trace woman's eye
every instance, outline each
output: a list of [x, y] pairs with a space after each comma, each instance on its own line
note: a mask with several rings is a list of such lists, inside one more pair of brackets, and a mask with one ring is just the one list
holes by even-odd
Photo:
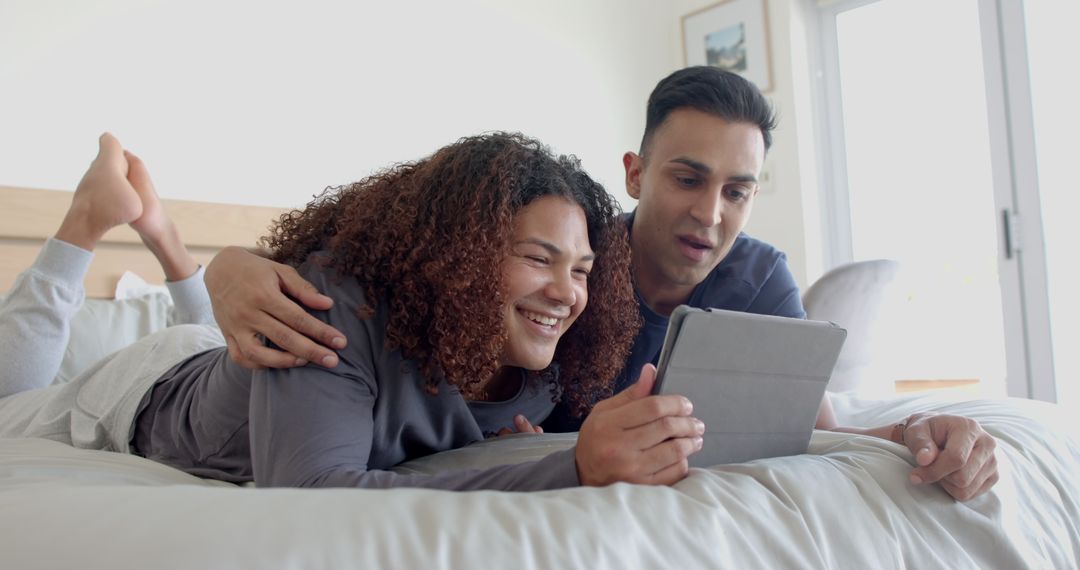
[[539, 263], [546, 263], [547, 259], [541, 256], [535, 256], [527, 255], [526, 258], [532, 261]]
[[590, 274], [590, 270], [588, 269], [583, 268], [579, 268], [574, 270], [574, 273], [580, 277], [580, 278], [584, 278], [587, 279]]

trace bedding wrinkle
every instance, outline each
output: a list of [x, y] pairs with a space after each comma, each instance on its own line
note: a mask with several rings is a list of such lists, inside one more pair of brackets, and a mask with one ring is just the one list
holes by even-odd
[[[494, 492], [456, 493], [410, 488], [371, 490], [234, 489], [135, 456], [78, 449], [39, 439], [0, 439], [0, 513], [15, 513], [19, 521], [0, 539], [5, 563], [15, 567], [158, 567], [164, 556], [181, 567], [306, 567], [375, 568], [499, 567], [526, 570], [545, 568], [874, 568], [967, 569], [1077, 568], [1076, 506], [1079, 496], [1080, 448], [1069, 433], [1030, 417], [1025, 404], [1006, 400], [974, 404], [948, 403], [939, 408], [985, 420], [1000, 444], [1003, 480], [984, 497], [963, 504], [932, 488], [911, 486], [902, 465], [910, 465], [910, 453], [894, 443], [848, 434], [815, 431], [810, 454], [697, 470], [670, 489], [621, 484], [600, 488], [576, 488], [524, 494]], [[503, 436], [395, 466], [395, 472], [432, 476], [532, 461], [573, 450], [573, 434]], [[887, 401], [851, 400], [841, 406], [845, 413], [870, 418], [869, 424], [885, 424], [913, 402], [904, 399]], [[139, 548], [101, 549], [119, 534], [139, 537]], [[108, 511], [110, 526], [86, 525]], [[64, 548], [55, 548], [55, 536], [64, 536]]]
[[[710, 524], [696, 524], [692, 531], [679, 527], [683, 533], [690, 532], [685, 544], [679, 548], [702, 549], [716, 553], [726, 553], [742, 549], [767, 556], [778, 567], [803, 568], [815, 567], [807, 559], [818, 559], [815, 553], [800, 552], [791, 545], [806, 543], [806, 533], [800, 533], [787, 544], [772, 544], [768, 536], [756, 535], [742, 523], [749, 520], [772, 518], [762, 514], [769, 511], [776, 498], [768, 491], [760, 492], [768, 486], [754, 478], [755, 462], [743, 465], [719, 466], [707, 469], [691, 469], [690, 475], [673, 487], [678, 508], [669, 514], [675, 520], [682, 520], [691, 515], [705, 518]], [[736, 559], [725, 560], [723, 567], [739, 567]], [[785, 526], [787, 522], [779, 519], [778, 524]]]
[[[824, 485], [843, 485], [848, 493], [858, 498], [835, 506], [852, 512], [857, 509], [865, 509], [862, 525], [872, 525], [876, 531], [893, 538], [891, 553], [882, 553], [882, 561], [891, 560], [898, 567], [905, 567], [897, 562], [905, 559], [899, 538], [908, 519], [896, 515], [901, 509], [895, 498], [889, 495], [870, 469], [875, 461], [860, 461], [860, 455], [850, 449], [853, 440], [864, 439], [871, 444], [870, 455], [882, 447], [887, 448], [891, 445], [893, 455], [886, 453], [874, 454], [872, 458], [891, 463], [902, 462], [910, 466], [913, 462], [908, 449], [902, 445], [862, 435], [837, 432], [814, 432], [818, 439], [832, 439], [834, 443], [814, 447], [814, 458], [822, 461], [825, 466], [831, 467], [838, 478], [825, 474], [826, 479], [818, 482]], [[827, 552], [826, 560], [831, 560], [829, 567], [833, 567], [840, 561], [833, 552]], [[819, 522], [819, 527], [826, 533], [834, 533], [839, 530]], [[881, 509], [870, 509], [866, 506], [880, 504], [886, 507]], [[808, 515], [820, 521], [817, 511], [811, 511]], [[898, 473], [906, 472], [906, 468], [899, 464], [896, 468]], [[845, 535], [850, 530], [844, 529]], [[895, 484], [903, 484], [897, 480]]]
[[[1030, 558], [1051, 559], [1054, 551], [1066, 543], [1071, 546], [1073, 563], [1080, 561], [1080, 530], [1077, 516], [1076, 473], [1064, 473], [1048, 467], [1059, 462], [1050, 457], [1040, 457], [1041, 451], [1032, 454], [1030, 441], [1025, 444], [1010, 437], [999, 437], [1000, 442], [1009, 442], [999, 446], [999, 469], [1001, 473], [1000, 489], [995, 495], [1014, 500], [1003, 500], [1001, 524], [1014, 532], [1029, 535], [1029, 541], [1024, 544], [1039, 555], [1030, 554]], [[1047, 503], [1059, 505], [1067, 514], [1062, 517], [1052, 509], [1035, 510], [1017, 509], [1014, 505]], [[1024, 484], [1018, 484], [1017, 472], [1025, 473]], [[1041, 533], [1033, 533], [1032, 529], [1041, 529]], [[1065, 485], [1072, 479], [1073, 486]]]
[[[878, 506], [867, 513], [867, 519], [874, 521], [899, 544], [898, 555], [892, 558], [904, 567], [912, 567], [934, 562], [932, 567], [949, 568], [984, 568], [977, 559], [964, 558], [941, 559], [938, 552], [967, 552], [963, 545], [955, 544], [950, 528], [939, 523], [936, 518], [927, 515], [924, 509], [913, 509], [912, 504], [924, 502], [933, 505], [956, 505], [965, 509], [969, 507], [952, 499], [941, 488], [913, 486], [907, 479], [907, 474], [914, 465], [914, 458], [907, 447], [889, 441], [853, 434], [835, 434], [840, 437], [851, 439], [853, 444], [866, 447], [858, 453], [831, 454], [836, 466], [844, 465], [859, 471], [858, 475], [848, 477], [856, 481], [856, 488], [861, 504]], [[949, 543], [953, 548], [943, 549], [927, 539], [927, 535]], [[927, 550], [918, 560], [913, 560], [910, 553]], [[889, 468], [883, 467], [891, 463], [896, 465]], [[930, 533], [926, 532], [927, 527], [934, 530]]]
[[[1076, 521], [1080, 520], [1080, 505], [1074, 495], [1070, 501], [1070, 493], [1063, 483], [1069, 479], [1061, 477], [1060, 458], [1055, 456], [1050, 450], [1044, 447], [1027, 445], [1019, 435], [1024, 434], [1029, 439], [1040, 437], [1029, 429], [1030, 422], [1020, 421], [1027, 418], [1013, 418], [1001, 417], [987, 419], [988, 431], [994, 435], [997, 440], [1011, 442], [1011, 448], [1017, 451], [1021, 457], [1041, 473], [1049, 485], [1053, 487], [1060, 502], [1070, 510], [1075, 529]], [[1041, 437], [1048, 437], [1057, 440], [1063, 444], [1067, 444], [1070, 438], [1063, 434], [1052, 432]], [[1080, 462], [1080, 453], [1073, 453], [1071, 459]], [[1065, 449], [1075, 449], [1066, 445]]]

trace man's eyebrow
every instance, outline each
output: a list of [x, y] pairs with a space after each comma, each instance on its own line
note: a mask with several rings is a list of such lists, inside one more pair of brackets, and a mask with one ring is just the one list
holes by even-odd
[[686, 157], [679, 157], [669, 161], [676, 163], [685, 165], [702, 174], [710, 174], [713, 170], [703, 163]]
[[[712, 173], [712, 169], [707, 165], [699, 161], [685, 157], [679, 157], [669, 161], [687, 166], [701, 174], [708, 175]], [[730, 182], [745, 182], [758, 183], [757, 177], [751, 174], [732, 175], [725, 181]]]
[[[563, 254], [562, 250], [554, 244], [545, 240], [534, 238], [526, 238], [528, 239], [519, 240], [513, 245], [526, 244], [536, 245], [545, 249], [553, 256], [559, 256]], [[595, 253], [590, 253], [581, 257], [579, 261], [591, 261], [595, 259]]]

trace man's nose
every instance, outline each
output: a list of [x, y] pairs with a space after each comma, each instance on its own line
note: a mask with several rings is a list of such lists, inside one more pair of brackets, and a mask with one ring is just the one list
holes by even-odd
[[690, 214], [696, 220], [703, 226], [710, 227], [720, 224], [722, 220], [724, 204], [721, 187], [711, 189], [700, 194], [691, 209]]

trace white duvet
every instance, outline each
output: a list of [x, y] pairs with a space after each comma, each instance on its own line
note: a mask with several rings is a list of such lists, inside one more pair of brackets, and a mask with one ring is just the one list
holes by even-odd
[[[976, 417], [999, 442], [998, 455], [1002, 478], [991, 493], [968, 503], [956, 503], [937, 487], [914, 487], [906, 481], [913, 457], [899, 445], [863, 437], [817, 431], [806, 455], [691, 471], [689, 477], [672, 488], [625, 485], [533, 493], [459, 493], [423, 490], [303, 490], [242, 488], [199, 479], [135, 456], [76, 449], [46, 440], [0, 440], [0, 568], [61, 568], [647, 568], [1076, 568], [1080, 559], [1080, 434], [1057, 406], [1017, 400], [950, 403], [925, 397], [883, 402], [840, 397], [834, 400], [842, 424], [883, 425], [920, 410], [946, 411]], [[427, 472], [531, 459], [574, 443], [568, 435], [518, 435], [418, 460], [401, 468]]]

